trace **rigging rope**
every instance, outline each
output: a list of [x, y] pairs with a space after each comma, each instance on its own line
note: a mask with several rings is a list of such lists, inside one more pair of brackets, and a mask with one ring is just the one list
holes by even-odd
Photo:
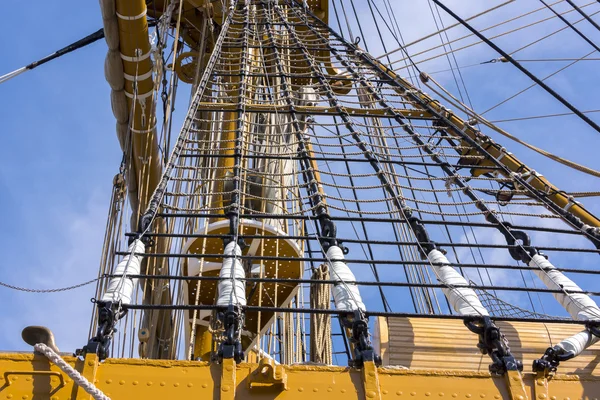
[[[600, 52], [600, 47], [598, 46], [592, 41], [583, 33], [565, 18], [557, 12], [549, 5], [543, 0], [539, 0], [544, 6], [550, 10], [570, 28], [579, 36], [592, 46], [595, 50]], [[584, 18], [591, 22], [591, 19], [584, 13]], [[577, 10], [581, 11], [578, 7]]]
[[[407, 48], [439, 34], [461, 25], [459, 22], [454, 24], [420, 38], [403, 46], [390, 51], [375, 58], [380, 59], [395, 53], [403, 49], [403, 47]], [[516, 0], [509, 0], [505, 2], [491, 8], [483, 11], [470, 17], [466, 18], [466, 21], [469, 21], [478, 17], [486, 14], [490, 12], [498, 9], [515, 1]]]
[[[495, 125], [470, 108], [455, 97], [430, 76], [426, 76], [428, 80], [430, 80], [440, 89], [455, 102], [457, 102], [456, 106], [460, 107], [466, 113], [489, 128], [518, 143], [552, 160], [576, 170], [583, 173], [600, 178], [600, 171], [598, 171], [556, 155], [547, 151], [530, 144], [520, 139]], [[432, 87], [432, 86], [425, 84], [438, 95], [443, 96]]]
[[593, 129], [600, 133], [600, 126], [593, 121], [555, 91], [548, 86], [499, 47], [492, 42], [456, 14], [439, 0], [432, 0], [449, 14], [477, 36], [506, 59], [518, 69], [530, 78], [562, 104], [573, 112]]
[[1, 84], [25, 72], [33, 69], [50, 61], [95, 42], [99, 40], [105, 36], [104, 29], [101, 28], [97, 31], [55, 52], [50, 55], [11, 72], [0, 77], [0, 84]]
[[[310, 360], [313, 362], [331, 365], [332, 361], [331, 319], [329, 315], [323, 314], [312, 314], [310, 317], [310, 350]], [[310, 307], [314, 309], [325, 309], [329, 308], [331, 299], [331, 286], [311, 283], [310, 288]], [[321, 264], [314, 272], [311, 279], [317, 281], [330, 280], [328, 264]]]
[[[553, 16], [538, 20], [522, 26], [491, 36], [489, 39], [494, 39], [502, 37], [522, 30], [556, 18], [557, 17]], [[516, 17], [488, 27], [479, 31], [484, 32], [536, 12], [544, 9], [543, 7], [536, 10], [520, 15]], [[560, 32], [568, 28], [564, 27], [549, 34], [510, 53], [511, 55]], [[416, 63], [422, 63], [442, 57], [450, 53], [451, 52], [445, 52], [419, 61]], [[458, 48], [453, 50], [453, 52], [457, 52], [485, 42], [481, 40]], [[427, 53], [444, 46], [438, 45], [413, 54], [413, 57]], [[449, 41], [450, 44], [466, 39], [474, 35], [472, 33]], [[393, 61], [392, 64], [405, 60], [405, 58]], [[573, 22], [576, 24], [583, 21], [583, 18]], [[591, 2], [583, 6], [588, 6], [595, 3]], [[572, 12], [572, 10], [561, 13], [566, 14]], [[402, 69], [402, 67], [396, 69], [396, 71]], [[596, 15], [598, 11], [592, 14], [592, 15]]]

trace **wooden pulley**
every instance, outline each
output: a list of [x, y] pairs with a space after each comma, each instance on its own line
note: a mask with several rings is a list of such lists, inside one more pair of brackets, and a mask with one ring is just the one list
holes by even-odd
[[192, 84], [194, 80], [197, 68], [198, 56], [198, 52], [183, 52], [175, 59], [175, 71], [179, 79], [185, 83]]

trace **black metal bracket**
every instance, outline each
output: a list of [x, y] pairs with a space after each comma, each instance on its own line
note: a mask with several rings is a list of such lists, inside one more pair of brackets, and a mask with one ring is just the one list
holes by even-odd
[[515, 359], [511, 353], [506, 339], [499, 329], [494, 323], [488, 315], [481, 317], [474, 317], [465, 319], [464, 323], [470, 331], [479, 335], [479, 340], [478, 347], [483, 354], [487, 354], [492, 358], [492, 363], [489, 367], [489, 371], [493, 374], [498, 375], [503, 375], [506, 371], [513, 370], [522, 371], [523, 367], [522, 362]]
[[591, 321], [586, 324], [586, 328], [590, 331], [591, 334], [599, 338], [600, 338], [600, 322], [598, 321]]
[[110, 302], [96, 301], [98, 312], [98, 327], [96, 335], [89, 340], [87, 344], [81, 349], [76, 350], [75, 354], [84, 356], [88, 353], [95, 353], [101, 361], [105, 359], [109, 356], [109, 352], [110, 344], [114, 335], [117, 330], [115, 328], [118, 321], [126, 314], [126, 310], [122, 309], [121, 304], [116, 302]]
[[568, 352], [563, 348], [557, 345], [553, 347], [549, 347], [541, 358], [533, 361], [533, 365], [532, 368], [534, 372], [544, 372], [545, 375], [549, 375], [555, 373], [560, 362], [569, 360], [575, 357], [575, 354], [572, 352]]
[[[234, 236], [233, 232], [236, 232], [237, 228], [239, 224], [239, 209], [236, 205], [231, 205], [225, 214], [229, 220], [230, 235], [223, 239], [225, 246], [234, 240]], [[238, 238], [238, 244], [243, 251], [247, 246], [243, 238]]]
[[142, 235], [141, 231], [136, 233], [136, 234], [128, 238], [128, 245], [130, 245], [136, 240], [141, 240], [144, 244], [146, 248], [153, 246], [155, 243], [154, 239], [151, 237]]
[[521, 261], [528, 264], [532, 257], [537, 254], [540, 254], [535, 248], [531, 246], [531, 240], [528, 234], [523, 231], [513, 229], [511, 224], [507, 222], [503, 222], [503, 224], [506, 228], [506, 230], [501, 230], [508, 245], [513, 247], [509, 248], [509, 252], [512, 258], [518, 261]]
[[365, 316], [363, 311], [359, 309], [354, 311], [352, 314], [347, 314], [341, 318], [343, 325], [351, 331], [350, 341], [354, 347], [354, 358], [349, 361], [349, 366], [356, 368], [361, 368], [365, 361], [372, 361], [379, 367], [382, 363], [381, 358], [375, 351], [371, 343], [368, 328], [368, 317]]
[[[560, 363], [561, 362], [569, 360], [577, 356], [571, 351], [567, 351], [562, 347], [557, 345], [548, 348], [540, 359], [534, 360], [533, 365], [533, 372], [543, 372], [547, 375], [555, 373]], [[587, 330], [593, 335], [600, 338], [600, 323], [595, 321], [591, 321], [586, 324]]]
[[419, 218], [414, 216], [408, 216], [408, 222], [416, 237], [417, 241], [422, 244], [419, 246], [419, 250], [423, 259], [426, 259], [428, 254], [433, 250], [437, 248], [434, 242], [430, 238], [424, 226]]
[[342, 246], [341, 247], [341, 243], [337, 238], [337, 229], [335, 224], [327, 213], [322, 213], [318, 215], [318, 218], [321, 230], [321, 238], [319, 239], [322, 247], [325, 252], [332, 246], [339, 246], [346, 255], [348, 253], [348, 249]]
[[238, 364], [242, 361], [244, 357], [241, 341], [241, 328], [243, 325], [243, 312], [239, 306], [235, 305], [229, 305], [226, 311], [219, 312], [218, 317], [222, 322], [224, 330], [224, 341], [220, 343], [217, 354], [218, 360], [228, 359], [233, 358]]

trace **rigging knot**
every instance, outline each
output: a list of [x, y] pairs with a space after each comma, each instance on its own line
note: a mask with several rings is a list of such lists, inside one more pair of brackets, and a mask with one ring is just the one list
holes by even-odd
[[336, 226], [327, 213], [323, 212], [318, 217], [320, 225], [322, 238], [320, 239], [321, 245], [325, 252], [332, 246], [338, 246], [341, 244], [337, 239], [337, 230]]
[[457, 181], [457, 180], [456, 176], [448, 176], [445, 180], [445, 189], [446, 187], [448, 197], [452, 198], [453, 196], [452, 189], [452, 185], [455, 185]]
[[472, 332], [479, 335], [479, 340], [478, 347], [483, 354], [488, 354], [492, 359], [492, 363], [489, 367], [489, 371], [493, 374], [502, 375], [507, 371], [522, 371], [523, 367], [522, 362], [515, 359], [510, 350], [506, 337], [494, 323], [489, 316], [483, 316], [481, 317], [471, 317], [464, 320], [465, 326]]
[[[534, 360], [533, 365], [533, 372], [542, 372], [546, 375], [551, 375], [556, 372], [560, 362], [567, 361], [575, 357], [577, 354], [571, 350], [568, 350], [559, 344], [548, 348], [540, 359]], [[600, 321], [588, 321], [585, 326], [589, 333], [594, 336], [600, 338]]]

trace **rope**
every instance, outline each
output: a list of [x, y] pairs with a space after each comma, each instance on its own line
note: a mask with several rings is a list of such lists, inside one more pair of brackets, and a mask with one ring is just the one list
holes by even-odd
[[512, 58], [511, 56], [466, 22], [450, 9], [438, 0], [432, 0], [447, 13], [463, 25], [467, 29], [473, 33], [481, 40], [507, 60], [528, 77], [536, 83], [549, 94], [571, 111], [575, 113], [580, 119], [587, 123], [591, 128], [600, 133], [600, 126], [585, 115], [577, 108], [528, 70]]
[[[464, 104], [445, 89], [436, 81], [432, 78], [428, 77], [433, 83], [458, 104], [457, 106], [462, 107], [465, 112], [487, 127], [504, 136], [548, 158], [561, 164], [586, 174], [597, 177], [600, 177], [600, 171], [596, 170], [574, 162], [554, 154], [530, 144], [518, 138], [498, 127]], [[425, 84], [436, 93], [438, 92], [430, 85]]]
[[34, 346], [35, 351], [40, 353], [47, 357], [49, 361], [56, 365], [80, 387], [93, 397], [96, 400], [109, 400], [111, 399], [107, 396], [92, 383], [90, 382], [66, 362], [59, 355], [46, 345], [42, 343], [39, 343]]
[[[528, 120], [548, 118], [574, 115], [574, 113], [570, 112], [560, 113], [532, 116], [513, 118], [508, 119], [496, 120], [488, 121], [491, 123], [496, 123], [511, 122]], [[585, 114], [590, 113], [595, 113], [600, 112], [600, 109], [591, 110], [583, 111], [581, 112]], [[591, 59], [586, 59], [587, 61]]]
[[[493, 106], [480, 113], [481, 117], [482, 116], [511, 100], [534, 87], [538, 86], [535, 82], [529, 86], [516, 93]], [[591, 51], [582, 57], [573, 61], [541, 79], [541, 81], [545, 81], [557, 74], [563, 71], [589, 56], [595, 53], [595, 51]]]
[[[310, 317], [310, 358], [311, 362], [320, 363], [328, 365], [332, 364], [331, 320], [329, 315], [325, 314], [312, 314]], [[331, 285], [324, 285], [316, 283], [311, 283], [310, 288], [310, 307], [314, 309], [325, 309], [329, 308], [331, 293]], [[329, 280], [330, 276], [327, 264], [321, 264], [314, 272], [311, 279], [316, 281]]]
[[[433, 37], [443, 32], [445, 32], [460, 25], [460, 23], [456, 23], [437, 31], [420, 38], [412, 42], [405, 45], [404, 48], [407, 48], [429, 38]], [[513, 2], [515, 0], [510, 0], [472, 16], [465, 20], [468, 21], [476, 18], [499, 8]], [[380, 59], [402, 50], [402, 47], [400, 47], [374, 58]]]

